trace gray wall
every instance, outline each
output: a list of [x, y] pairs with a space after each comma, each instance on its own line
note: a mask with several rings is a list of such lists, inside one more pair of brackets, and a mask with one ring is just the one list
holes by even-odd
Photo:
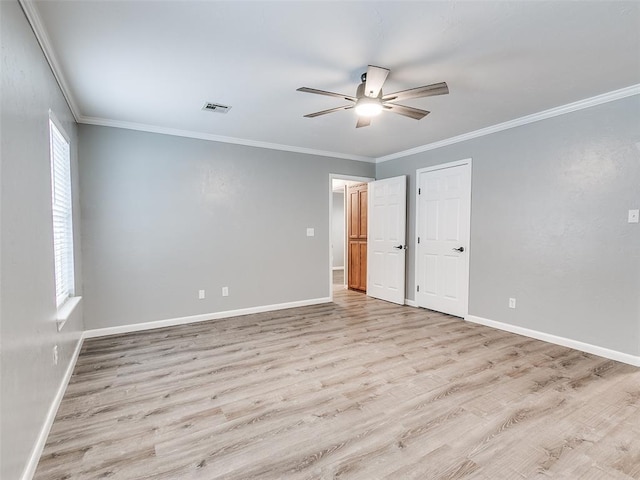
[[344, 193], [334, 192], [333, 197], [332, 226], [332, 233], [333, 267], [344, 267], [344, 255], [345, 233], [345, 224], [344, 197]]
[[[376, 179], [405, 174], [409, 176], [407, 284], [408, 298], [414, 299], [415, 191], [415, 169], [472, 157], [472, 207], [469, 314], [540, 331], [635, 355], [640, 354], [640, 225], [627, 223], [627, 209], [640, 208], [640, 96], [635, 96], [569, 114], [377, 165]], [[508, 297], [517, 297], [517, 309], [508, 309]]]
[[[77, 189], [76, 127], [71, 114], [19, 5], [13, 1], [1, 1], [0, 6], [0, 39], [2, 43], [0, 156], [1, 160], [0, 233], [1, 402], [0, 419], [1, 458], [0, 479], [18, 479], [22, 473], [71, 358], [83, 328], [81, 309], [76, 310], [61, 332], [57, 333], [53, 258], [48, 120], [48, 109], [53, 110], [72, 140], [72, 171], [75, 193]], [[80, 255], [76, 254], [76, 273], [77, 293], [81, 293]], [[53, 363], [53, 345], [59, 346], [60, 360], [56, 367]], [[77, 196], [74, 200], [76, 233], [79, 227]], [[80, 252], [80, 238], [76, 234], [76, 250]]]
[[[82, 234], [84, 252], [85, 320], [88, 329], [116, 326], [325, 297], [329, 297], [329, 202], [331, 173], [364, 176], [373, 176], [375, 168], [373, 164], [112, 128], [80, 125]], [[197, 300], [198, 289], [206, 289], [206, 300]], [[229, 286], [230, 297], [221, 297], [222, 286]], [[306, 237], [307, 227], [315, 228], [315, 237]]]

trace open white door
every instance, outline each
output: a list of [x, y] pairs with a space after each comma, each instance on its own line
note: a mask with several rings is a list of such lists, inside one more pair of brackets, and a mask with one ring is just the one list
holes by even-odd
[[468, 310], [470, 210], [471, 188], [471, 159], [438, 166], [417, 170], [417, 213], [416, 228], [417, 232], [416, 259], [416, 301], [418, 306], [462, 317], [467, 316]]
[[384, 300], [403, 305], [405, 298], [405, 269], [406, 201], [406, 175], [372, 182], [368, 183], [368, 244], [367, 267], [368, 272], [367, 295]]

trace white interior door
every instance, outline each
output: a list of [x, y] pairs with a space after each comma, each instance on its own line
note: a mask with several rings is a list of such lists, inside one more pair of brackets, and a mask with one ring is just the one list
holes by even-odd
[[367, 295], [402, 305], [405, 299], [405, 265], [406, 205], [406, 175], [372, 182], [368, 183], [368, 243], [367, 266], [368, 274]]
[[417, 232], [416, 255], [416, 301], [418, 306], [462, 317], [468, 314], [469, 257], [470, 211], [471, 189], [471, 159], [460, 162], [417, 170], [417, 213], [416, 228]]

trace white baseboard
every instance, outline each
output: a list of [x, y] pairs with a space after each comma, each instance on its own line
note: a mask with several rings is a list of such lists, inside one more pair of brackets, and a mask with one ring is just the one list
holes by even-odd
[[329, 296], [320, 298], [254, 307], [182, 317], [173, 318], [155, 321], [111, 327], [86, 330], [84, 334], [84, 338], [89, 338], [120, 334], [186, 324], [219, 319], [251, 314], [260, 313], [298, 307], [327, 303], [331, 301]]
[[[86, 330], [79, 340], [47, 414], [46, 418], [20, 480], [31, 480], [35, 472], [49, 433], [77, 361], [84, 338], [90, 338], [132, 332], [231, 317], [326, 303], [331, 301], [330, 297], [323, 297], [314, 299], [262, 306], [176, 318], [114, 327]], [[640, 356], [636, 356], [567, 338], [471, 315], [466, 315], [465, 320], [471, 322], [514, 333], [589, 353], [635, 366], [640, 368]], [[416, 308], [418, 304], [413, 300], [405, 299], [405, 304]]]
[[405, 301], [405, 305], [418, 308], [418, 306], [417, 302], [414, 300], [406, 299], [405, 297], [404, 303]]
[[640, 356], [633, 355], [582, 342], [568, 338], [554, 335], [543, 332], [479, 317], [471, 315], [467, 315], [464, 320], [513, 333], [514, 333], [570, 348], [635, 366], [640, 368]]
[[344, 266], [335, 266], [331, 268], [333, 269], [331, 270], [335, 271], [340, 270], [344, 270]]
[[41, 429], [35, 444], [30, 454], [29, 459], [21, 476], [21, 480], [31, 480], [34, 475], [56, 415], [73, 372], [83, 343], [83, 335], [78, 340], [76, 347], [63, 377], [45, 418], [45, 421]]
[[20, 480], [32, 480], [59, 407], [77, 362], [84, 339], [89, 338], [151, 329], [204, 321], [278, 310], [327, 303], [331, 301], [329, 297], [277, 304], [206, 314], [121, 326], [89, 330], [84, 331], [79, 339], [71, 359], [48, 411], [43, 425], [21, 476]]

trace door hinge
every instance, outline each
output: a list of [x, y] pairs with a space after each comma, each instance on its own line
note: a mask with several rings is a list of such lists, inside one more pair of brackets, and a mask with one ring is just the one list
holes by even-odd
[[418, 189], [418, 193], [420, 196], [421, 192], [421, 188]]
[[419, 284], [417, 287], [417, 292], [421, 291], [420, 290]]
[[420, 244], [420, 237], [417, 238], [417, 243]]

